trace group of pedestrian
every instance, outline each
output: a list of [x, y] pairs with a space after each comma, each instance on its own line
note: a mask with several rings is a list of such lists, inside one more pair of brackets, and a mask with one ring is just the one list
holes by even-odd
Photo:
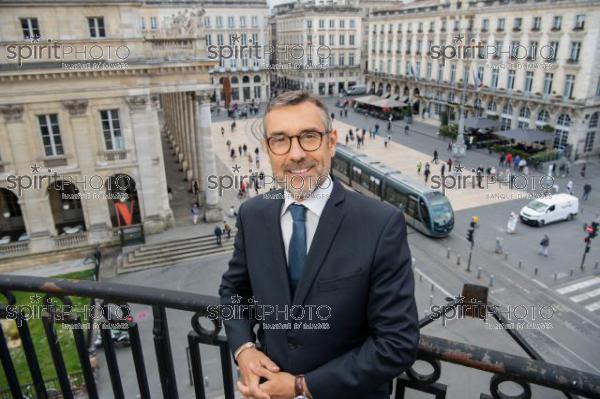
[[231, 232], [232, 230], [230, 226], [227, 221], [223, 221], [223, 226], [222, 228], [220, 224], [215, 225], [214, 232], [213, 230], [215, 237], [216, 241], [216, 245], [222, 246], [222, 236], [225, 235], [228, 240], [231, 238]]

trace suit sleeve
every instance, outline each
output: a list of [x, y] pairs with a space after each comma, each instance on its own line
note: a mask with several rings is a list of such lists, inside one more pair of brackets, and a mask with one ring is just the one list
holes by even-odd
[[359, 398], [361, 392], [372, 392], [401, 374], [412, 365], [416, 357], [419, 336], [418, 317], [414, 295], [414, 280], [411, 265], [411, 256], [407, 241], [406, 225], [402, 213], [396, 211], [384, 228], [378, 240], [371, 269], [370, 282], [370, 291], [367, 306], [367, 318], [371, 334], [362, 345], [307, 373], [305, 377], [308, 388], [315, 399], [336, 397], [339, 392], [355, 392]]
[[[228, 270], [223, 274], [221, 284], [219, 290], [220, 302], [222, 306], [234, 306], [246, 305], [248, 300], [252, 295], [252, 291], [246, 262], [245, 243], [243, 228], [243, 203], [239, 209], [236, 224], [237, 231], [234, 242], [234, 249], [232, 257], [228, 264]], [[225, 319], [224, 322], [226, 333], [232, 354], [236, 351], [239, 346], [247, 342], [255, 342], [256, 337], [252, 328], [256, 322], [249, 319], [247, 311], [242, 319]], [[238, 295], [243, 299], [235, 304], [232, 297]], [[223, 314], [229, 314], [229, 311]]]

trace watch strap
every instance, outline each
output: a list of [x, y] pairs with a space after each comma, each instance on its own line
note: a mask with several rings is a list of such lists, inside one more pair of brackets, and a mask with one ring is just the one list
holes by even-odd
[[305, 375], [301, 374], [295, 376], [295, 396], [304, 396], [305, 392], [304, 391], [304, 376]]

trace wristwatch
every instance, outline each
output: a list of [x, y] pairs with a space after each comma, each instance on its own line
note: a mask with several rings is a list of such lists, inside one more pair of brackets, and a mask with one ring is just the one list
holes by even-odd
[[302, 374], [295, 376], [295, 384], [294, 382], [295, 388], [295, 394], [294, 399], [308, 399], [306, 395], [305, 396], [304, 385], [304, 376], [305, 375]]

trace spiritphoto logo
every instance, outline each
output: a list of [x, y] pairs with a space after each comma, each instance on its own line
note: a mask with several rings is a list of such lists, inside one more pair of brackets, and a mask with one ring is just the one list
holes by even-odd
[[263, 329], [282, 329], [286, 330], [311, 329], [329, 329], [329, 323], [327, 323], [332, 314], [331, 306], [325, 305], [266, 305], [260, 304], [254, 297], [244, 298], [238, 294], [231, 296], [231, 304], [223, 305], [208, 305], [207, 312], [208, 319], [215, 321], [222, 325], [223, 321], [232, 320], [254, 320], [262, 322]]
[[236, 59], [243, 59], [252, 58], [262, 60], [266, 60], [265, 65], [269, 64], [268, 60], [274, 56], [278, 61], [280, 60], [296, 64], [305, 64], [301, 61], [311, 59], [312, 54], [316, 54], [319, 60], [328, 60], [331, 56], [331, 48], [326, 45], [320, 45], [314, 46], [311, 42], [306, 45], [294, 44], [262, 45], [250, 39], [247, 44], [242, 44], [240, 36], [236, 34], [232, 35], [230, 44], [208, 45], [207, 50], [209, 59], [217, 59], [221, 60]]
[[[549, 329], [553, 328], [551, 321], [556, 311], [552, 304], [539, 304], [491, 305], [472, 298], [468, 300], [462, 296], [458, 296], [453, 299], [457, 302], [457, 306], [444, 309], [444, 306], [434, 305], [430, 306], [431, 317], [435, 320], [442, 320], [444, 326], [448, 320], [460, 320], [469, 317], [483, 320], [487, 329]], [[504, 319], [505, 325], [496, 322], [491, 323], [488, 313], [495, 313]]]
[[544, 45], [539, 48], [535, 47], [533, 52], [519, 43], [515, 43], [508, 46], [498, 46], [479, 41], [473, 38], [467, 43], [464, 34], [458, 34], [454, 35], [452, 44], [440, 44], [430, 45], [428, 54], [431, 59], [440, 60], [444, 67], [447, 60], [488, 60], [492, 57], [498, 59], [504, 54], [508, 55], [511, 60], [522, 61], [528, 61], [540, 59], [548, 63], [556, 59], [556, 49], [550, 45]]
[[[120, 44], [116, 46], [106, 43], [100, 43], [66, 44], [56, 40], [48, 39], [44, 42], [38, 36], [29, 42], [10, 44], [5, 46], [6, 59], [16, 62], [20, 68], [24, 62], [33, 61], [85, 61], [88, 65], [95, 64], [118, 65], [128, 59], [131, 53], [130, 48], [124, 44]], [[67, 67], [75, 64], [63, 63], [63, 67]]]

